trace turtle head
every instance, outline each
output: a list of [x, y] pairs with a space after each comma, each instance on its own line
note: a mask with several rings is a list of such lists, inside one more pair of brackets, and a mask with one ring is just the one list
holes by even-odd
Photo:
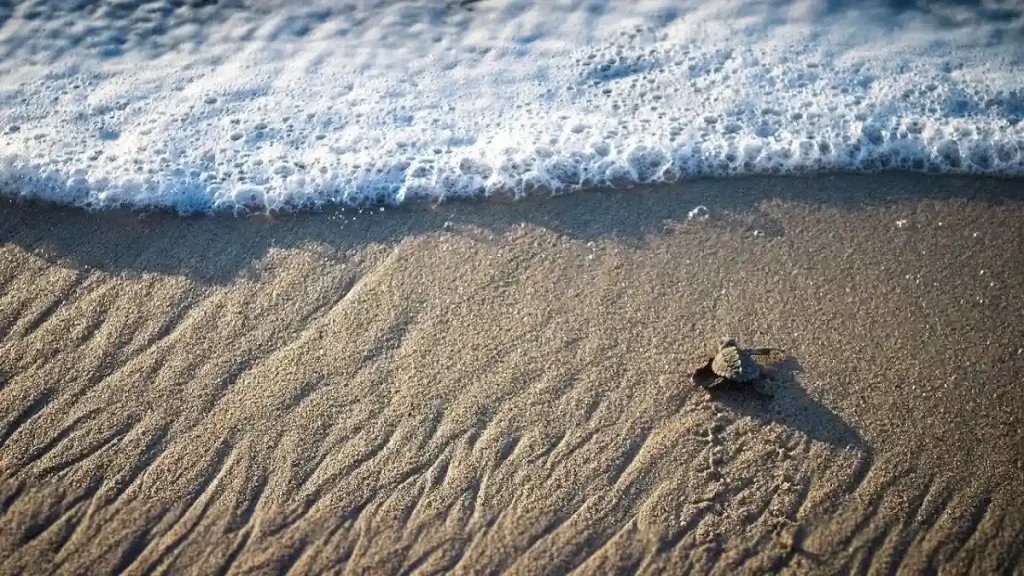
[[735, 339], [731, 337], [722, 337], [719, 343], [720, 349], [723, 349], [731, 347], [738, 347]]

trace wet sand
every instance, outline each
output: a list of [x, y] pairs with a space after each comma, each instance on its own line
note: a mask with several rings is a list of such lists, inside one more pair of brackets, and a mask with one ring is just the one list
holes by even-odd
[[[1024, 545], [1024, 194], [1020, 181], [887, 175], [709, 181], [518, 203], [472, 202], [380, 212], [201, 218], [82, 211], [3, 201], [0, 213], [0, 573], [402, 574], [717, 573], [1017, 573]], [[724, 333], [750, 345], [783, 347], [759, 392], [733, 388], [712, 396], [690, 384], [690, 372]], [[710, 209], [707, 219], [687, 217], [698, 204]]]

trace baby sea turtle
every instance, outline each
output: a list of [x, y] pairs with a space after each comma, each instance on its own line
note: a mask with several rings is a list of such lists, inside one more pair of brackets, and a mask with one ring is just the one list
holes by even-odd
[[740, 348], [734, 338], [726, 337], [721, 339], [717, 353], [693, 373], [693, 379], [694, 383], [704, 388], [710, 388], [726, 382], [745, 384], [753, 383], [761, 377], [762, 373], [760, 365], [754, 360], [754, 356], [767, 356], [777, 349], [770, 348], [752, 348], [748, 349]]

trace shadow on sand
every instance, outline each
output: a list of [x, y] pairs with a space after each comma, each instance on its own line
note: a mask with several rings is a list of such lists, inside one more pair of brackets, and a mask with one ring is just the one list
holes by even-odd
[[803, 371], [799, 362], [793, 355], [787, 355], [767, 365], [768, 380], [758, 386], [726, 383], [707, 390], [715, 401], [741, 414], [749, 416], [765, 423], [778, 423], [790, 429], [798, 431], [813, 440], [826, 443], [837, 448], [852, 448], [870, 454], [870, 449], [857, 432], [833, 411], [813, 397], [798, 383], [796, 376]]

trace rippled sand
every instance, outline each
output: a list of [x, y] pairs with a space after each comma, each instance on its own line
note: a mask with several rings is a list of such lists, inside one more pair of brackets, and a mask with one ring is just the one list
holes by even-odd
[[[463, 573], [639, 573], [889, 572], [1015, 573], [1024, 547], [1024, 402], [1024, 299], [1024, 202], [1019, 182], [908, 176], [703, 181], [663, 189], [579, 195], [536, 203], [473, 203], [379, 213], [197, 218], [131, 214], [99, 214], [12, 203], [0, 204], [0, 570], [15, 573]], [[712, 397], [689, 383], [689, 372], [723, 333], [746, 343], [782, 347], [763, 395], [732, 389]], [[686, 217], [699, 204], [711, 210], [708, 219]]]

